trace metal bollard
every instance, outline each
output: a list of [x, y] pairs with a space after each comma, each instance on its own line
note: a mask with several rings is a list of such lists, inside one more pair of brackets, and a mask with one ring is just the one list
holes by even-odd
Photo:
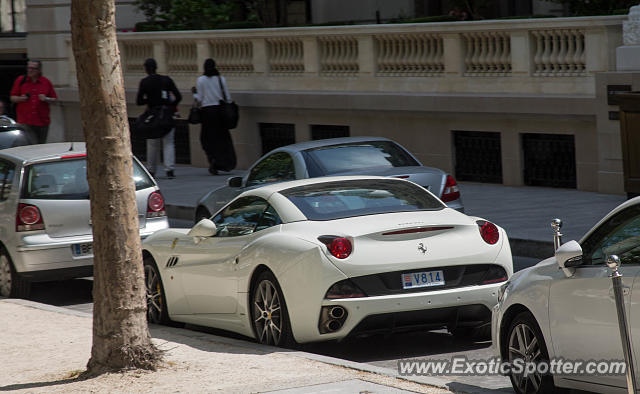
[[623, 288], [622, 275], [619, 271], [620, 263], [620, 258], [616, 255], [611, 255], [607, 257], [606, 263], [611, 272], [615, 301], [617, 312], [620, 335], [622, 342], [623, 353], [627, 367], [626, 372], [627, 390], [629, 394], [636, 394], [636, 384], [633, 359], [628, 331], [628, 327], [626, 318]]
[[558, 218], [554, 218], [551, 223], [551, 226], [554, 232], [554, 251], [558, 249], [561, 246], [562, 242], [562, 235], [564, 235], [560, 233], [560, 230], [562, 226], [562, 220]]

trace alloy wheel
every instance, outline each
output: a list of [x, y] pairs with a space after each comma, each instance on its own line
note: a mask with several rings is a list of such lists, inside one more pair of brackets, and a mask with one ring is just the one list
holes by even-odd
[[260, 343], [272, 345], [279, 345], [280, 339], [282, 334], [283, 326], [281, 303], [278, 291], [272, 282], [268, 280], [262, 280], [255, 291], [253, 299], [253, 316], [257, 336]]
[[161, 285], [159, 275], [153, 267], [149, 265], [144, 265], [147, 305], [147, 317], [148, 321], [155, 324], [159, 324], [162, 322], [163, 302], [163, 298]]
[[11, 265], [6, 255], [2, 254], [0, 257], [0, 296], [6, 297], [10, 296], [12, 284]]
[[[532, 362], [534, 363], [542, 361], [542, 354], [540, 344], [536, 334], [532, 328], [527, 323], [521, 323], [514, 326], [510, 333], [508, 347], [509, 360], [513, 366], [513, 361], [517, 359], [521, 359], [528, 363]], [[512, 372], [513, 381], [520, 393], [538, 393], [542, 383], [542, 375], [537, 371], [526, 376], [522, 373], [517, 374]]]

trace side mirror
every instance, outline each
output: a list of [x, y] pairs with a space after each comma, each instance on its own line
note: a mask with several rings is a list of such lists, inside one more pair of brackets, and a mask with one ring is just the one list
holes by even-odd
[[188, 236], [195, 237], [212, 237], [216, 235], [217, 229], [215, 223], [208, 219], [204, 218], [197, 223], [187, 234]]
[[583, 252], [579, 243], [573, 240], [562, 245], [556, 250], [555, 255], [556, 261], [559, 266], [564, 272], [567, 277], [573, 276], [576, 267], [582, 264], [582, 256]]
[[228, 186], [231, 187], [241, 187], [242, 185], [242, 177], [236, 176], [237, 177], [232, 177], [228, 179]]

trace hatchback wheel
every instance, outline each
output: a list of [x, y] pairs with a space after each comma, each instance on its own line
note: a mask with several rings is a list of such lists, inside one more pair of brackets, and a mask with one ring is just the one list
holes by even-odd
[[31, 289], [31, 283], [16, 272], [10, 257], [3, 247], [0, 251], [0, 296], [6, 297], [25, 298], [29, 296]]
[[[514, 361], [520, 359], [527, 363], [549, 362], [549, 357], [545, 341], [540, 329], [533, 315], [528, 312], [523, 312], [516, 316], [510, 325], [507, 335], [507, 356], [512, 366]], [[541, 374], [537, 371], [532, 374], [525, 375], [524, 373], [517, 374], [512, 372], [510, 378], [513, 387], [516, 392], [521, 394], [536, 393], [555, 393], [560, 392], [555, 388], [552, 375], [548, 374]]]
[[154, 324], [169, 324], [171, 321], [168, 316], [165, 296], [162, 281], [156, 265], [152, 257], [146, 257], [144, 260], [144, 267], [147, 307], [147, 321]]
[[296, 343], [292, 334], [286, 304], [278, 283], [273, 274], [269, 271], [265, 271], [258, 277], [253, 286], [251, 292], [251, 313], [253, 329], [258, 343], [283, 347], [295, 347]]

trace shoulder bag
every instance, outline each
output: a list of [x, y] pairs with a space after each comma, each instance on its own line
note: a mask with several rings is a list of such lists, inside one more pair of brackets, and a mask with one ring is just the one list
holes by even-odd
[[230, 130], [236, 128], [239, 118], [239, 112], [238, 105], [232, 101], [228, 102], [226, 93], [221, 81], [221, 77], [218, 75], [219, 84], [224, 100], [219, 101], [221, 112], [222, 123], [223, 127]]

